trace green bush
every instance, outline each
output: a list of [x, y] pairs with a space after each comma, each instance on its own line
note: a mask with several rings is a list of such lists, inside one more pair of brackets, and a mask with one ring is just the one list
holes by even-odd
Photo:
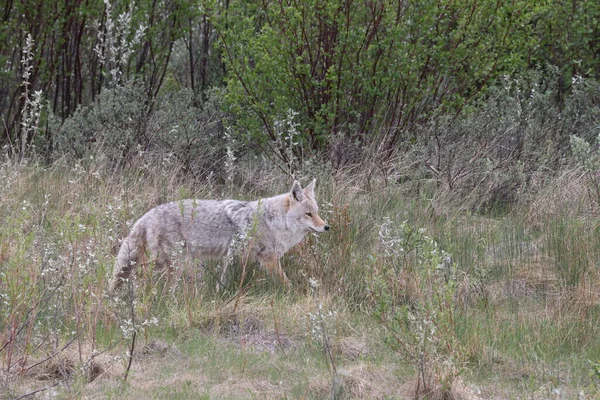
[[[496, 2], [409, 2], [400, 6], [387, 3], [344, 2], [307, 0], [297, 3], [261, 2], [235, 2], [221, 15], [217, 26], [227, 68], [227, 96], [229, 108], [238, 124], [254, 138], [264, 144], [277, 141], [276, 121], [283, 119], [290, 109], [299, 113], [298, 120], [302, 129], [301, 142], [306, 150], [322, 149], [339, 133], [358, 146], [374, 142], [381, 143], [384, 150], [390, 150], [436, 110], [454, 113], [459, 112], [467, 101], [475, 96], [497, 72], [506, 41], [517, 16], [511, 6], [498, 7]], [[275, 153], [283, 158], [282, 148], [275, 148]]]

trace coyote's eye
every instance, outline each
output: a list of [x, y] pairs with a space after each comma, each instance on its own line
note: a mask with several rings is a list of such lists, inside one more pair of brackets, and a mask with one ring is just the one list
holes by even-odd
[[307, 214], [306, 212], [306, 216], [309, 216], [307, 217], [312, 218], [313, 214], [312, 216], [312, 213], [308, 212]]

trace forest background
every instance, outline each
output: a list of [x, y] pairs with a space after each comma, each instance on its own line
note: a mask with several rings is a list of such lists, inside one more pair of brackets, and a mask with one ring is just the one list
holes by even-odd
[[[433, 146], [437, 157], [424, 155], [429, 174], [455, 184], [440, 156], [466, 139], [476, 155], [492, 158], [495, 168], [505, 172], [520, 164], [527, 175], [544, 164], [555, 169], [568, 150], [570, 134], [594, 142], [595, 111], [600, 70], [599, 6], [593, 1], [395, 1], [304, 1], [300, 2], [186, 1], [8, 1], [4, 4], [0, 38], [0, 107], [3, 123], [0, 144], [11, 157], [22, 158], [35, 153], [50, 162], [67, 154], [77, 158], [102, 145], [113, 163], [126, 163], [138, 149], [172, 151], [190, 173], [201, 174], [216, 160], [206, 160], [206, 143], [220, 147], [227, 128], [229, 139], [237, 142], [236, 152], [257, 151], [289, 167], [316, 154], [335, 168], [361, 161], [367, 154], [388, 157], [418, 145]], [[464, 131], [455, 125], [479, 113], [495, 113], [496, 120], [509, 119], [516, 125], [507, 132]], [[182, 125], [175, 129], [160, 118], [178, 118], [167, 110], [177, 100], [189, 115], [188, 124], [203, 121], [199, 126]], [[285, 123], [296, 126], [293, 140], [285, 130]], [[532, 118], [539, 124], [533, 133], [527, 126]]]

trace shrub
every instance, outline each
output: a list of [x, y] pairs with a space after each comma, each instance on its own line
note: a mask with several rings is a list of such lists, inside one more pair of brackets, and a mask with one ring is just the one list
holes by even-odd
[[426, 235], [424, 229], [419, 229], [405, 222], [399, 224], [387, 219], [380, 227], [379, 236], [384, 254], [375, 262], [373, 270], [373, 295], [377, 302], [376, 316], [388, 333], [386, 342], [391, 349], [397, 352], [416, 368], [417, 374], [416, 397], [425, 396], [429, 398], [447, 398], [451, 396], [453, 385], [462, 371], [464, 362], [460, 344], [455, 332], [455, 319], [454, 315], [456, 284], [456, 270], [449, 254], [442, 250], [434, 240]]
[[[306, 150], [322, 150], [334, 134], [341, 132], [350, 142], [356, 142], [359, 146], [374, 142], [389, 151], [434, 111], [439, 109], [456, 113], [486, 85], [489, 79], [498, 73], [500, 63], [516, 61], [501, 59], [512, 26], [520, 14], [511, 9], [517, 5], [499, 7], [493, 2], [473, 2], [440, 4], [435, 2], [408, 3], [400, 7], [386, 3], [375, 4], [359, 2], [305, 1], [283, 4], [276, 2], [253, 3], [245, 1], [233, 3], [216, 20], [227, 69], [227, 92], [228, 104], [238, 123], [257, 141], [263, 143], [276, 141], [275, 121], [283, 118], [290, 107], [300, 114], [298, 120], [303, 128], [300, 140]], [[274, 152], [284, 157], [279, 148]]]
[[[573, 93], [566, 98], [562, 108], [556, 99], [558, 89], [554, 85], [556, 70], [536, 71], [512, 77], [506, 75], [500, 84], [491, 89], [487, 98], [467, 113], [456, 117], [441, 115], [432, 118], [430, 122], [416, 131], [416, 147], [401, 161], [424, 166], [427, 174], [436, 184], [434, 206], [439, 203], [454, 204], [464, 208], [479, 209], [500, 205], [504, 207], [530, 200], [535, 191], [542, 189], [537, 179], [558, 175], [568, 159], [572, 134], [591, 142], [597, 136], [600, 119], [600, 85], [581, 79], [574, 83]], [[583, 153], [579, 151], [576, 155], [580, 160]], [[588, 154], [591, 149], [581, 149]]]
[[193, 92], [187, 88], [175, 93], [155, 104], [149, 104], [141, 86], [131, 82], [125, 86], [103, 91], [91, 106], [79, 109], [72, 117], [66, 120], [55, 136], [55, 158], [68, 154], [78, 159], [100, 154], [105, 157], [114, 165], [126, 165], [134, 159], [142, 160], [147, 163], [177, 163], [183, 172], [202, 176], [220, 172], [220, 161], [225, 155], [223, 120], [224, 114], [219, 110], [220, 94], [218, 90], [213, 91], [205, 102], [198, 106]]

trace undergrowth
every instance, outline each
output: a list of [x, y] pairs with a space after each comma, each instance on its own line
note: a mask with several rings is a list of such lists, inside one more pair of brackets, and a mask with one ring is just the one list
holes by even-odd
[[[308, 237], [282, 259], [284, 267], [293, 284], [286, 290], [251, 265], [244, 277], [238, 268], [222, 294], [215, 291], [218, 264], [210, 262], [200, 268], [182, 258], [183, 276], [176, 291], [170, 292], [161, 273], [141, 268], [130, 296], [112, 297], [105, 293], [119, 243], [142, 213], [163, 202], [185, 198], [255, 198], [289, 191], [290, 180], [258, 163], [225, 184], [182, 178], [176, 166], [140, 164], [120, 173], [101, 161], [73, 165], [60, 161], [49, 167], [5, 162], [0, 167], [0, 359], [0, 396], [12, 399], [39, 390], [59, 390], [82, 396], [98, 378], [119, 382], [144, 362], [141, 348], [158, 338], [181, 344], [198, 335], [233, 337], [245, 344], [258, 332], [270, 334], [268, 342], [283, 360], [298, 357], [310, 361], [315, 375], [329, 377], [317, 384], [309, 379], [271, 392], [273, 397], [290, 393], [309, 393], [317, 386], [322, 397], [349, 398], [374, 395], [375, 386], [358, 386], [351, 367], [384, 364], [408, 384], [387, 387], [383, 397], [456, 398], [478, 392], [482, 398], [519, 393], [598, 393], [597, 362], [600, 357], [600, 297], [598, 269], [600, 242], [593, 205], [580, 208], [585, 214], [568, 208], [569, 202], [595, 202], [585, 187], [590, 181], [584, 177], [569, 180], [572, 189], [557, 201], [553, 191], [538, 190], [535, 200], [496, 215], [467, 211], [439, 213], [439, 208], [400, 181], [368, 176], [369, 184], [362, 185], [360, 176], [317, 177], [317, 193], [322, 216], [331, 226], [330, 233]], [[367, 348], [351, 358], [345, 345], [352, 338], [366, 337]], [[294, 375], [294, 364], [281, 361], [288, 375]], [[545, 181], [548, 188], [555, 187], [563, 175]], [[261, 182], [240, 178], [255, 175], [269, 177]], [[548, 202], [554, 205], [543, 214], [537, 207]], [[236, 367], [241, 375], [251, 371], [241, 364]], [[311, 375], [305, 364], [303, 374]]]

